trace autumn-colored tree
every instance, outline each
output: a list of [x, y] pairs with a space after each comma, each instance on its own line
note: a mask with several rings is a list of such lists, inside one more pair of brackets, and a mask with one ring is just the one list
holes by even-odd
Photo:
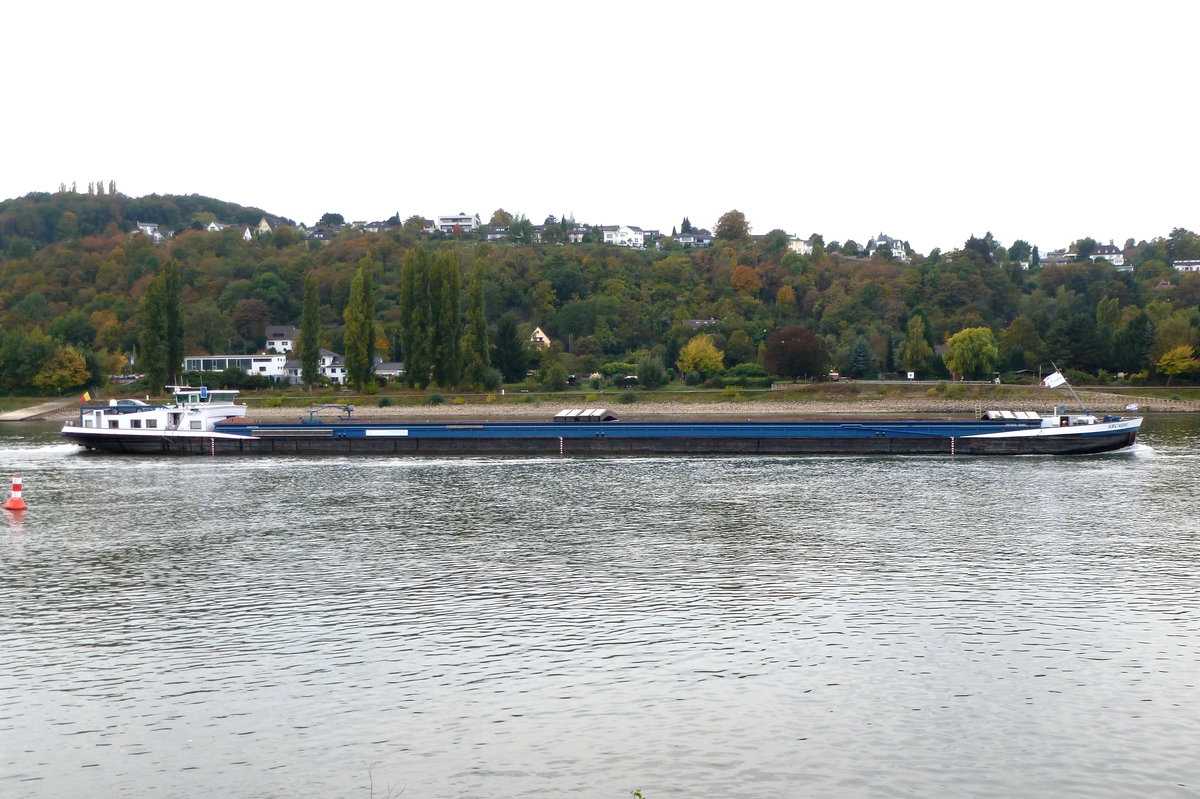
[[67, 345], [57, 350], [33, 378], [34, 385], [43, 392], [57, 395], [68, 389], [77, 388], [85, 385], [90, 376], [84, 356], [73, 346]]
[[923, 370], [930, 357], [934, 354], [926, 339], [926, 331], [924, 319], [917, 313], [909, 318], [905, 338], [898, 344], [896, 355], [899, 365], [906, 370], [915, 372]]
[[770, 374], [786, 378], [813, 377], [824, 375], [829, 367], [829, 356], [823, 343], [812, 331], [800, 326], [793, 326], [774, 331], [768, 336], [767, 343], [763, 353], [764, 366]]
[[794, 289], [789, 285], [783, 285], [776, 293], [776, 306], [784, 313], [789, 313], [795, 310], [796, 295]]
[[683, 373], [697, 372], [705, 379], [719, 373], [724, 370], [724, 353], [716, 348], [711, 336], [707, 334], [699, 334], [691, 339], [681, 350], [677, 364], [678, 369]]
[[1155, 365], [1158, 371], [1168, 376], [1167, 385], [1170, 385], [1172, 379], [1180, 375], [1193, 372], [1200, 368], [1200, 361], [1194, 357], [1194, 348], [1189, 345], [1182, 345], [1173, 348], [1164, 353], [1157, 361]]
[[754, 268], [746, 265], [738, 265], [734, 269], [730, 278], [730, 282], [734, 289], [740, 293], [750, 296], [756, 295], [762, 286], [762, 281]]

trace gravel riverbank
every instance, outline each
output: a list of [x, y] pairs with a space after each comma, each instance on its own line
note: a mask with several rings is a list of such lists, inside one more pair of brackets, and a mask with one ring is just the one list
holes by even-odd
[[[1048, 393], [1042, 397], [1014, 397], [1003, 400], [982, 400], [971, 397], [956, 399], [937, 396], [888, 396], [782, 400], [714, 400], [706, 402], [649, 400], [626, 404], [614, 403], [610, 397], [586, 405], [607, 407], [623, 419], [676, 417], [743, 418], [801, 418], [886, 415], [925, 417], [976, 415], [977, 411], [995, 409], [1046, 412], [1061, 404], [1073, 409], [1077, 406], [1069, 396]], [[575, 396], [526, 402], [471, 402], [460, 404], [378, 406], [374, 403], [357, 405], [354, 414], [357, 419], [401, 419], [509, 418], [541, 420], [551, 419], [561, 409], [585, 405]], [[1195, 402], [1123, 395], [1081, 390], [1080, 395], [1087, 408], [1096, 413], [1130, 413], [1125, 406], [1136, 402], [1139, 412], [1200, 412], [1200, 403]], [[284, 421], [307, 417], [307, 407], [263, 407], [251, 398], [248, 418], [264, 421]], [[77, 418], [77, 409], [73, 405], [37, 415], [39, 419], [59, 421]], [[338, 418], [335, 409], [321, 412], [321, 418]]]

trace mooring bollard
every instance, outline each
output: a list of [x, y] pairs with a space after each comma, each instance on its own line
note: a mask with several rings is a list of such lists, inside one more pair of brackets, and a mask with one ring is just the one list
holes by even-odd
[[9, 510], [23, 510], [27, 509], [27, 505], [22, 496], [22, 478], [19, 474], [12, 477], [12, 492], [10, 498], [3, 504], [3, 508]]

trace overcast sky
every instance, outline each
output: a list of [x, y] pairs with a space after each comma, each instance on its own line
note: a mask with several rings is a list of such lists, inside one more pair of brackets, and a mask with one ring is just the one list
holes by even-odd
[[2, 53], [7, 67], [0, 198], [111, 179], [124, 194], [195, 193], [252, 206], [311, 225], [328, 210], [354, 221], [475, 211], [486, 221], [499, 206], [539, 222], [550, 214], [592, 224], [626, 224], [669, 231], [684, 218], [709, 229], [730, 208], [744, 211], [756, 234], [775, 229], [861, 243], [880, 232], [909, 241], [918, 251], [953, 248], [989, 230], [1004, 244], [1024, 238], [1047, 252], [1088, 235], [1103, 242], [1166, 236], [1174, 226], [1200, 229], [1196, 37], [1200, 4], [1179, 2], [685, 2], [228, 3], [88, 2], [15, 3], [6, 7]]

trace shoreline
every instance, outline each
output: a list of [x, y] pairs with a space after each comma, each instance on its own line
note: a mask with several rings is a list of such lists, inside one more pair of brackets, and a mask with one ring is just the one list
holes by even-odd
[[[718, 400], [699, 402], [649, 400], [626, 404], [598, 402], [586, 403], [587, 407], [605, 407], [622, 419], [660, 419], [664, 417], [731, 418], [810, 418], [855, 416], [970, 417], [987, 410], [1031, 411], [1048, 414], [1060, 404], [1074, 411], [1076, 407], [1070, 396], [1022, 397], [1016, 396], [1000, 400], [985, 400], [973, 397], [953, 398], [909, 395], [862, 398], [771, 400]], [[526, 402], [470, 402], [459, 404], [448, 402], [436, 405], [391, 405], [363, 404], [354, 406], [354, 418], [372, 420], [503, 418], [527, 420], [550, 420], [563, 409], [583, 406], [576, 396]], [[1080, 392], [1087, 409], [1096, 414], [1123, 414], [1200, 412], [1200, 402], [1128, 396], [1101, 392]], [[307, 418], [310, 406], [263, 407], [251, 399], [247, 417], [257, 421], [286, 421]], [[77, 406], [70, 405], [23, 417], [31, 421], [65, 421], [77, 418]], [[318, 418], [330, 420], [340, 417], [335, 409], [322, 411]], [[1125, 409], [1131, 402], [1139, 405], [1136, 411]]]

